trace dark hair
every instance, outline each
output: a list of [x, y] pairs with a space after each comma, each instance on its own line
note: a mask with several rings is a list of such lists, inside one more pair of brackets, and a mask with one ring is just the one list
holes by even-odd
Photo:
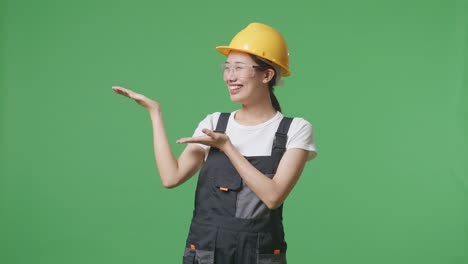
[[254, 55], [250, 55], [252, 58], [258, 65], [257, 69], [262, 70], [272, 69], [273, 70], [275, 74], [268, 84], [271, 101], [272, 105], [276, 111], [282, 112], [281, 107], [277, 98], [274, 94], [274, 86], [276, 85], [277, 75], [278, 74], [279, 74], [273, 66], [269, 63], [264, 60], [266, 59], [262, 59]]

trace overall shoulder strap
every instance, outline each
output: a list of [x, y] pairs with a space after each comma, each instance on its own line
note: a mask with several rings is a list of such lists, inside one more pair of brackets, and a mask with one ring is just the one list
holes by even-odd
[[[230, 114], [231, 113], [221, 113], [218, 119], [218, 120], [215, 131], [213, 132], [221, 133], [225, 133], [226, 128], [229, 120]], [[214, 153], [219, 152], [219, 149], [212, 147], [211, 147], [209, 151], [208, 156], [205, 163], [206, 163], [211, 159], [211, 155]]]
[[275, 136], [272, 149], [272, 155], [276, 163], [277, 167], [281, 159], [285, 151], [286, 151], [287, 135], [288, 132], [293, 118], [289, 117], [283, 117], [277, 130], [275, 134]]
[[221, 133], [225, 133], [225, 131], [227, 126], [228, 120], [229, 122], [230, 113], [221, 113], [218, 120], [215, 132]]

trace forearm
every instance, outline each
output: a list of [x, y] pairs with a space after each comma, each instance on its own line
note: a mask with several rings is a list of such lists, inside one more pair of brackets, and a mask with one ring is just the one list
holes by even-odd
[[255, 194], [265, 203], [268, 208], [272, 209], [276, 208], [281, 205], [283, 201], [282, 197], [281, 192], [277, 183], [272, 179], [268, 177], [261, 172], [257, 169], [230, 143], [224, 148], [225, 155], [226, 154], [233, 165], [244, 181]]
[[160, 176], [162, 184], [167, 188], [175, 187], [178, 183], [178, 163], [174, 156], [168, 140], [163, 121], [162, 114], [159, 108], [154, 110], [149, 111], [151, 119], [153, 131], [153, 140], [155, 160]]
[[[224, 134], [214, 132], [208, 129], [201, 130], [206, 136], [179, 139], [177, 143], [199, 143], [218, 148], [225, 153], [243, 180], [248, 186], [266, 205], [269, 209], [274, 209], [280, 206], [296, 184], [301, 174], [307, 159], [307, 151], [303, 149], [290, 149], [285, 152], [282, 158], [274, 176], [270, 178], [258, 170], [242, 155], [230, 141], [228, 136]], [[200, 153], [193, 156], [198, 156], [199, 160], [195, 167], [200, 166], [203, 161], [204, 153], [199, 147], [195, 147], [194, 152], [198, 151]]]
[[133, 91], [119, 86], [113, 86], [112, 88], [115, 92], [130, 98], [146, 109], [149, 113], [151, 118], [153, 131], [153, 138], [155, 161], [161, 178], [162, 184], [167, 188], [172, 188], [182, 183], [193, 175], [201, 166], [204, 160], [204, 152], [201, 148], [192, 146], [187, 146], [178, 160], [175, 159], [167, 137], [164, 125], [159, 103]]

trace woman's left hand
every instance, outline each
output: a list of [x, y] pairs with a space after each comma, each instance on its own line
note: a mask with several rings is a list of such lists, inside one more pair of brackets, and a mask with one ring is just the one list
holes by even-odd
[[182, 138], [176, 141], [176, 143], [180, 144], [189, 143], [198, 143], [206, 145], [213, 147], [215, 147], [223, 151], [224, 151], [225, 147], [229, 145], [231, 143], [228, 136], [224, 134], [215, 132], [211, 130], [207, 129], [203, 129], [202, 131], [206, 136], [193, 137], [189, 138]]

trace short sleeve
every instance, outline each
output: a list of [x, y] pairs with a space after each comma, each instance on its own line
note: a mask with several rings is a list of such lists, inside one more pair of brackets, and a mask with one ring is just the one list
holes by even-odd
[[[193, 134], [193, 137], [196, 137], [205, 135], [202, 131], [202, 129], [207, 128], [205, 129], [215, 130], [220, 114], [220, 112], [214, 112], [216, 113], [209, 114], [201, 121], [199, 123]], [[204, 149], [207, 154], [210, 148], [211, 147], [203, 144], [196, 143], [196, 145], [198, 145]]]
[[304, 150], [308, 151], [308, 155], [307, 160], [311, 160], [315, 158], [317, 154], [317, 152], [314, 140], [314, 133], [313, 126], [309, 122], [302, 118], [294, 118], [291, 124], [290, 128], [288, 132], [288, 141], [286, 147], [287, 149], [294, 148], [304, 149]]

